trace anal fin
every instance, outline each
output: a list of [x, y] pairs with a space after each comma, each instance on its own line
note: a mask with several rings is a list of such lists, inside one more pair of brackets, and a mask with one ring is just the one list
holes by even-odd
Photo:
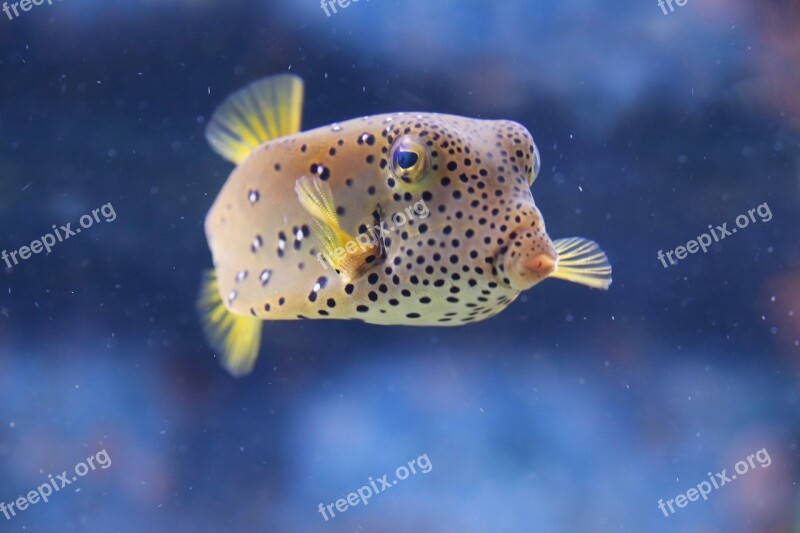
[[234, 376], [238, 377], [251, 373], [259, 352], [261, 341], [263, 322], [256, 318], [250, 316], [236, 314], [226, 308], [219, 291], [216, 275], [213, 270], [209, 270], [204, 275], [198, 302], [198, 309], [208, 341], [212, 347], [220, 352], [223, 366]]

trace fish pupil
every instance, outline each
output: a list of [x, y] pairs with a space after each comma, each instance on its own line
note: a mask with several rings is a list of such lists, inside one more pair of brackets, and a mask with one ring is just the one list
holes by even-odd
[[396, 162], [399, 167], [403, 169], [408, 169], [413, 167], [418, 161], [419, 157], [416, 153], [409, 151], [398, 151], [396, 154]]

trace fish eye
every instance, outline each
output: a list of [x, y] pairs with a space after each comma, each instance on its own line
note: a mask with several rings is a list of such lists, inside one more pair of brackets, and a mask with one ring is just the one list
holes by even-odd
[[411, 185], [419, 183], [425, 179], [430, 173], [430, 155], [426, 147], [414, 137], [408, 136], [404, 136], [397, 140], [391, 151], [391, 170], [397, 179], [406, 184]]
[[415, 165], [419, 158], [415, 152], [398, 150], [395, 155], [396, 164], [402, 169], [406, 170], [411, 168]]

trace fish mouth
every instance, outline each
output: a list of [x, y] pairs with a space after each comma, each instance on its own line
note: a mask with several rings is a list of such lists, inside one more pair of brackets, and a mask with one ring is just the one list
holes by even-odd
[[546, 278], [556, 270], [558, 261], [557, 257], [548, 253], [540, 253], [522, 262], [522, 268], [544, 278]]
[[558, 269], [558, 255], [552, 242], [546, 234], [533, 234], [528, 230], [521, 229], [511, 233], [515, 238], [510, 239], [509, 246], [501, 248], [498, 258], [498, 274], [501, 282], [510, 288], [522, 291], [529, 289], [553, 274]]

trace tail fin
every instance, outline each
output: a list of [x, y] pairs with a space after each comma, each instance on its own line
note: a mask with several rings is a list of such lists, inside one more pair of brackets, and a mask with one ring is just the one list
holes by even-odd
[[550, 277], [561, 279], [599, 289], [607, 290], [612, 282], [612, 268], [606, 255], [594, 241], [578, 237], [555, 240], [554, 246], [558, 256], [557, 267]]
[[250, 84], [229, 96], [219, 107], [214, 114], [206, 129], [206, 137], [213, 149], [224, 158], [236, 164], [242, 161], [257, 147], [267, 141], [300, 131], [304, 90], [302, 78], [292, 75], [276, 75], [259, 80]]
[[240, 377], [251, 372], [259, 352], [262, 330], [262, 321], [250, 316], [236, 314], [227, 309], [220, 295], [216, 275], [213, 270], [205, 271], [198, 301], [198, 308], [208, 342], [216, 350], [220, 351], [223, 365], [234, 377]]

